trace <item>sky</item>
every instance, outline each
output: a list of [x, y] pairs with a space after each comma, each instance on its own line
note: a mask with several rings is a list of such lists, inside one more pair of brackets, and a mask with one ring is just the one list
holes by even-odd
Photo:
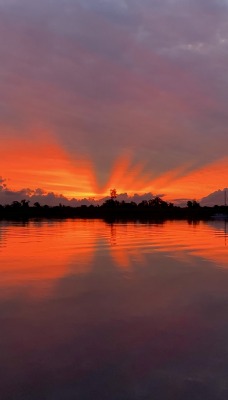
[[228, 80], [227, 76], [228, 54], [228, 0], [222, 0], [4, 0], [0, 1], [0, 201], [15, 200], [18, 195], [37, 193], [41, 196], [49, 194], [69, 198], [100, 198], [108, 195], [111, 188], [116, 188], [117, 193], [139, 194], [150, 193], [163, 196], [165, 200], [178, 201], [195, 198], [199, 199], [227, 186], [228, 154]]

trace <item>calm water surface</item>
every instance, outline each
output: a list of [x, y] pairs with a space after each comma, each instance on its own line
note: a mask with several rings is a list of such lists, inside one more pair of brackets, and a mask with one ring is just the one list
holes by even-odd
[[228, 239], [225, 222], [200, 223], [195, 225], [184, 222], [167, 222], [163, 224], [107, 224], [101, 221], [70, 221], [31, 222], [27, 224], [0, 222], [0, 400], [172, 400], [215, 400], [228, 398]]

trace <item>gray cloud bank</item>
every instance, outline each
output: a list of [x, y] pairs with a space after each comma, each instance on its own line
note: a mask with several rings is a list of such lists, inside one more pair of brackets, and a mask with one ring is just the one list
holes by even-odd
[[[61, 203], [62, 205], [75, 207], [83, 205], [100, 205], [104, 202], [110, 198], [109, 196], [96, 200], [92, 198], [76, 199], [75, 198], [69, 199], [62, 195], [58, 195], [54, 193], [47, 193], [40, 189], [32, 190], [28, 188], [17, 191], [11, 190], [6, 186], [4, 179], [0, 177], [0, 204], [5, 205], [10, 204], [14, 201], [29, 200], [31, 207], [36, 202], [40, 202], [40, 205], [44, 205], [55, 206]], [[144, 200], [148, 200], [156, 197], [151, 193], [139, 194], [135, 194], [130, 196], [126, 193], [122, 193], [116, 196], [118, 201], [134, 202], [139, 203]], [[158, 194], [159, 197], [163, 197], [163, 194]]]
[[228, 188], [224, 188], [223, 190], [218, 190], [214, 192], [203, 198], [202, 198], [201, 202], [200, 202], [202, 206], [208, 206], [221, 205], [225, 205], [225, 192], [227, 195], [227, 205], [228, 203]]

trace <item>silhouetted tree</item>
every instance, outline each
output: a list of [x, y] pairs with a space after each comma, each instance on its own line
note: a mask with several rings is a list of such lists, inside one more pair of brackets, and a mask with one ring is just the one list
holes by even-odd
[[29, 206], [30, 201], [24, 199], [22, 200], [21, 201], [21, 206], [25, 208], [28, 208]]
[[140, 208], [144, 208], [148, 207], [149, 204], [147, 200], [141, 200], [143, 201], [139, 203], [138, 206]]
[[155, 198], [148, 201], [148, 204], [153, 207], [160, 208], [164, 208], [168, 206], [168, 204], [159, 197], [155, 197]]
[[16, 208], [20, 208], [21, 207], [21, 203], [18, 201], [13, 201], [11, 205], [11, 207]]
[[195, 209], [200, 207], [200, 204], [195, 200], [191, 201], [188, 201], [187, 203], [187, 207], [191, 209], [194, 208]]
[[114, 199], [112, 200], [116, 199], [117, 195], [117, 192], [115, 188], [114, 189], [110, 189], [110, 195], [111, 199]]

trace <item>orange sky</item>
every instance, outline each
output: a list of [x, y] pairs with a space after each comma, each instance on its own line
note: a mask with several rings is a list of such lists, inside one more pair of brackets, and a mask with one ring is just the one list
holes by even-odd
[[49, 132], [42, 133], [34, 132], [32, 141], [28, 139], [14, 140], [5, 139], [1, 144], [0, 151], [0, 169], [2, 177], [6, 178], [6, 186], [12, 190], [20, 190], [25, 187], [33, 190], [40, 188], [47, 192], [52, 192], [63, 195], [68, 198], [101, 197], [108, 195], [110, 188], [116, 188], [118, 193], [139, 194], [151, 192], [155, 194], [165, 194], [165, 198], [169, 200], [175, 198], [194, 198], [199, 199], [220, 188], [223, 189], [227, 183], [228, 157], [216, 162], [189, 171], [189, 164], [182, 165], [161, 175], [157, 175], [147, 167], [146, 162], [134, 162], [134, 153], [126, 152], [116, 159], [109, 173], [109, 179], [103, 187], [99, 186], [96, 173], [96, 166], [90, 159], [80, 156], [72, 157]]
[[53, 192], [57, 194], [62, 194], [67, 197], [72, 198], [73, 196], [82, 197], [91, 195], [97, 191], [93, 168], [90, 161], [79, 157], [72, 160], [66, 152], [60, 146], [50, 133], [46, 133], [34, 132], [32, 140], [14, 140], [4, 140], [1, 145], [0, 150], [0, 165], [1, 175], [6, 178], [7, 187], [13, 190], [20, 190], [23, 188], [28, 188], [33, 189], [40, 188], [47, 192]]

